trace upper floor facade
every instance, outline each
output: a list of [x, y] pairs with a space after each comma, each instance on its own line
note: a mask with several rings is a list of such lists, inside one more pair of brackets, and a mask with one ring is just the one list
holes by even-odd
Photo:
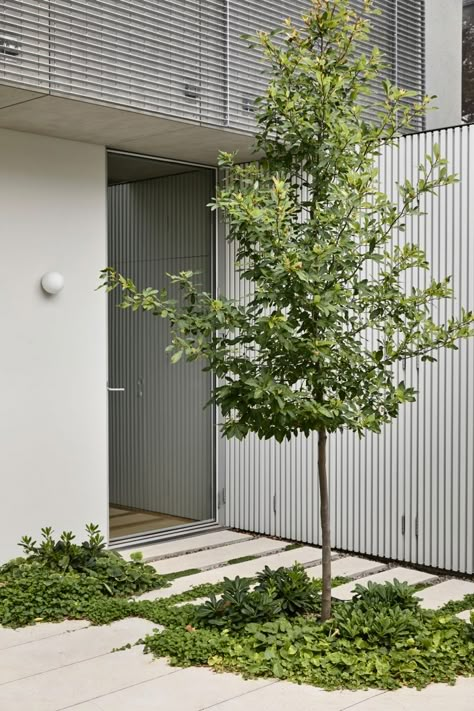
[[[266, 84], [257, 50], [251, 50], [242, 36], [278, 27], [284, 17], [298, 18], [308, 7], [311, 0], [145, 0], [138, 3], [132, 0], [0, 0], [0, 126], [155, 153], [174, 158], [209, 161], [213, 150], [238, 148], [245, 159], [254, 127], [254, 100]], [[437, 93], [444, 108], [438, 122], [428, 119], [428, 126], [457, 123], [456, 106], [462, 102], [455, 97], [458, 74], [460, 86], [461, 63], [455, 68], [456, 59], [444, 62], [443, 71], [429, 72], [428, 63], [446, 41], [453, 43], [459, 13], [459, 35], [461, 31], [462, 0], [374, 0], [382, 15], [374, 17], [370, 43], [383, 50], [387, 63], [386, 76], [399, 85], [421, 93]], [[457, 11], [447, 21], [443, 9], [448, 3]], [[355, 7], [362, 7], [362, 0], [352, 0]], [[168, 134], [169, 141], [157, 140]]]

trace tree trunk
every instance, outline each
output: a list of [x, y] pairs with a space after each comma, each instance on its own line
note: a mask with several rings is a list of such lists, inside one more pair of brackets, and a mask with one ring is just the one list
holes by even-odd
[[321, 621], [325, 621], [329, 619], [331, 615], [331, 543], [330, 522], [329, 499], [326, 458], [326, 452], [327, 434], [325, 429], [318, 431], [318, 469], [320, 500], [321, 528], [322, 532], [322, 596]]

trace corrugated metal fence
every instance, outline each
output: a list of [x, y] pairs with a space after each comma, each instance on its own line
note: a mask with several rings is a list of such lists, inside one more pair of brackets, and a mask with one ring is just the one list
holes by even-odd
[[[418, 403], [404, 407], [397, 421], [386, 427], [381, 435], [368, 435], [362, 442], [347, 432], [330, 437], [330, 478], [333, 542], [334, 548], [469, 573], [474, 571], [474, 342], [463, 342], [458, 352], [440, 352], [437, 364], [407, 363], [399, 377], [419, 389]], [[428, 215], [408, 220], [406, 236], [395, 237], [418, 243], [425, 249], [435, 278], [453, 275], [454, 298], [441, 307], [439, 317], [444, 320], [464, 306], [474, 310], [474, 254], [471, 204], [474, 198], [474, 125], [402, 137], [396, 149], [387, 149], [379, 161], [381, 189], [394, 196], [396, 182], [416, 175], [417, 167], [436, 142], [440, 144], [442, 154], [448, 158], [451, 171], [459, 174], [459, 183], [440, 190], [439, 197], [428, 197], [422, 207]], [[226, 444], [226, 525], [312, 543], [320, 543], [319, 505], [316, 478], [316, 438], [297, 438], [283, 445], [249, 438], [242, 443], [232, 441]], [[233, 269], [233, 246], [228, 245], [227, 293], [238, 298], [244, 289]]]

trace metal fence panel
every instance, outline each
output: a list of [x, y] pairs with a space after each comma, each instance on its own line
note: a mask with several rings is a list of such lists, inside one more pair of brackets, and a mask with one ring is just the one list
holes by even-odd
[[[423, 364], [414, 360], [399, 368], [398, 377], [419, 390], [418, 403], [404, 406], [397, 421], [386, 427], [381, 435], [369, 435], [361, 441], [350, 433], [339, 433], [331, 437], [329, 457], [333, 543], [338, 549], [468, 573], [474, 573], [474, 398], [472, 392], [474, 380], [474, 344], [470, 341], [460, 344], [459, 351], [440, 352], [437, 364]], [[419, 165], [437, 142], [449, 162], [450, 170], [458, 174], [460, 182], [440, 190], [438, 197], [429, 195], [422, 206], [426, 216], [408, 219], [406, 233], [395, 234], [394, 239], [416, 242], [426, 250], [434, 278], [452, 275], [454, 296], [439, 308], [439, 318], [444, 321], [463, 307], [474, 310], [474, 290], [471, 279], [474, 273], [473, 224], [470, 208], [474, 198], [474, 125], [401, 137], [397, 147], [386, 149], [379, 160], [381, 190], [396, 196], [395, 183], [407, 177], [414, 180]], [[226, 446], [227, 525], [311, 543], [320, 543], [319, 510], [316, 477], [317, 447], [314, 438], [296, 438], [287, 444], [262, 443], [250, 437], [242, 443], [230, 442]], [[227, 293], [239, 299], [246, 289], [234, 272], [233, 245], [227, 245]], [[413, 284], [422, 285], [428, 275], [419, 272], [413, 276]]]

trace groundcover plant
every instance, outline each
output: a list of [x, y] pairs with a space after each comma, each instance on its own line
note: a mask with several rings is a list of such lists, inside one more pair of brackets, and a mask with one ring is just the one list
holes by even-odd
[[75, 543], [75, 536], [70, 532], [64, 531], [58, 540], [54, 540], [52, 528], [42, 528], [42, 539], [38, 546], [30, 537], [24, 536], [20, 544], [26, 555], [15, 559], [0, 567], [0, 624], [15, 627], [39, 621], [55, 621], [67, 618], [87, 618], [91, 609], [102, 601], [130, 596], [167, 585], [166, 578], [159, 575], [153, 567], [143, 563], [139, 554], [129, 562], [116, 553], [105, 549], [105, 542], [97, 525], [89, 524], [86, 528], [88, 539], [80, 544]]
[[[90, 524], [88, 540], [78, 546], [72, 534], [65, 532], [55, 541], [50, 528], [43, 529], [43, 541], [38, 545], [26, 537], [22, 542], [27, 557], [14, 559], [0, 568], [0, 623], [6, 626], [16, 627], [43, 621], [57, 621], [68, 618], [89, 620], [94, 624], [105, 624], [128, 617], [143, 617], [165, 628], [144, 639], [146, 651], [180, 666], [205, 665], [219, 671], [225, 670], [239, 673], [247, 677], [273, 677], [312, 684], [328, 689], [373, 687], [391, 689], [403, 685], [421, 687], [431, 682], [454, 682], [457, 676], [474, 674], [474, 626], [456, 618], [453, 613], [472, 607], [471, 595], [436, 612], [421, 609], [414, 589], [403, 583], [355, 585], [355, 597], [349, 602], [333, 601], [333, 617], [330, 621], [321, 622], [321, 580], [310, 579], [301, 565], [273, 570], [267, 567], [252, 580], [237, 578], [214, 585], [200, 585], [182, 594], [155, 600], [137, 600], [130, 596], [168, 585], [170, 580], [142, 562], [139, 556], [128, 563], [115, 553], [106, 550], [97, 527]], [[333, 587], [345, 582], [345, 578], [334, 578]], [[194, 602], [203, 597], [209, 598], [204, 603]]]
[[474, 626], [454, 617], [448, 609], [435, 612], [421, 609], [414, 589], [404, 583], [368, 584], [367, 588], [356, 584], [354, 598], [348, 602], [333, 601], [333, 618], [325, 623], [320, 620], [321, 598], [318, 592], [320, 581], [310, 581], [302, 568], [296, 566], [290, 570], [266, 571], [258, 577], [256, 589], [250, 591], [248, 583], [239, 579], [225, 582], [221, 588], [222, 597], [211, 596], [210, 601], [196, 607], [191, 605], [182, 607], [167, 621], [167, 629], [145, 639], [146, 650], [179, 666], [206, 665], [216, 670], [237, 672], [247, 677], [275, 677], [301, 683], [308, 683], [327, 689], [355, 689], [371, 687], [392, 689], [405, 685], [421, 688], [431, 682], [453, 683], [458, 675], [474, 675]]

